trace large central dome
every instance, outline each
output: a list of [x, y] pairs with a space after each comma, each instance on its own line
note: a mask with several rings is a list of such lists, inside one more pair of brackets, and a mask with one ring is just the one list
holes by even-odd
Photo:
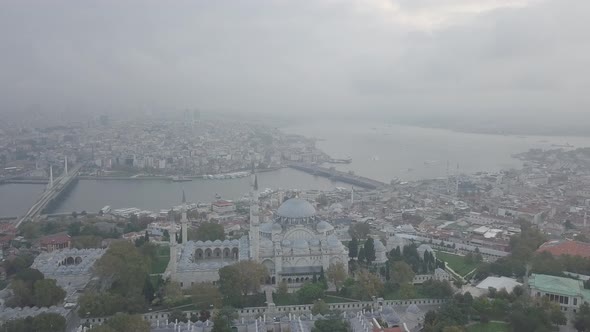
[[302, 218], [307, 218], [312, 217], [316, 215], [316, 211], [314, 207], [307, 201], [299, 198], [293, 198], [286, 201], [278, 208], [277, 213], [280, 217], [287, 218], [297, 219]]

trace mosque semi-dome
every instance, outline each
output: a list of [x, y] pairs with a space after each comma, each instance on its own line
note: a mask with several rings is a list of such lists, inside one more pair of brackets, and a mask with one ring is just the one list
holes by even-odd
[[312, 217], [316, 215], [316, 211], [312, 204], [307, 201], [303, 199], [297, 198], [293, 198], [283, 202], [277, 211], [278, 216], [285, 218], [291, 218], [295, 219], [302, 218], [307, 218]]
[[322, 220], [316, 226], [317, 231], [322, 232], [330, 231], [334, 229], [334, 227], [327, 222]]

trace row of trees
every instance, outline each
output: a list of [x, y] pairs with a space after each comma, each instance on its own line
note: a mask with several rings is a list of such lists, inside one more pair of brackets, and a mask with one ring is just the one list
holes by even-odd
[[352, 237], [352, 240], [348, 243], [349, 254], [349, 258], [353, 259], [357, 258], [359, 262], [364, 263], [370, 264], [376, 259], [376, 255], [374, 243], [374, 239], [370, 237], [366, 239], [362, 247], [359, 248], [360, 244], [358, 239], [356, 237]]
[[8, 306], [15, 307], [35, 306], [40, 307], [48, 307], [60, 303], [64, 300], [66, 294], [64, 290], [56, 284], [56, 281], [52, 279], [45, 279], [42, 273], [36, 269], [26, 268], [17, 273], [11, 284], [13, 295], [7, 303]]
[[469, 292], [463, 294], [457, 294], [437, 311], [428, 311], [425, 317], [423, 332], [440, 332], [453, 330], [462, 331], [461, 327], [474, 319], [486, 323], [492, 319], [497, 320], [508, 321], [514, 331], [530, 332], [539, 331], [552, 331], [556, 325], [562, 325], [566, 323], [566, 317], [557, 304], [550, 302], [546, 298], [532, 299], [525, 293], [523, 287], [516, 287], [511, 295], [504, 291], [490, 293], [494, 298], [482, 297], [474, 299]]
[[108, 316], [120, 311], [131, 313], [137, 313], [143, 311], [154, 298], [154, 289], [149, 277], [150, 266], [155, 255], [155, 246], [147, 241], [140, 248], [126, 241], [112, 243], [107, 252], [95, 263], [95, 269], [103, 284], [101, 288], [108, 288], [106, 292], [95, 293], [89, 292], [81, 296], [79, 300], [80, 307], [79, 312], [81, 316]]
[[7, 320], [1, 327], [1, 331], [20, 332], [64, 332], [66, 328], [66, 321], [64, 317], [58, 314], [52, 313], [43, 313], [33, 317], [30, 316], [22, 319]]

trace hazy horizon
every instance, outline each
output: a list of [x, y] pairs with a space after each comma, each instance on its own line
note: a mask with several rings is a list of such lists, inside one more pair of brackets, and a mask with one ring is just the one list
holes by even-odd
[[357, 1], [353, 0], [225, 2], [102, 1], [98, 2], [46, 1], [4, 1], [0, 8], [0, 40], [3, 54], [0, 60], [1, 113], [6, 114], [169, 113], [198, 108], [208, 112], [262, 113], [289, 117], [319, 115], [327, 117], [337, 114], [391, 119], [450, 118], [514, 118], [559, 119], [566, 124], [585, 120], [590, 99], [583, 89], [590, 84], [590, 43], [588, 39], [590, 3], [584, 1], [496, 0], [377, 0]]

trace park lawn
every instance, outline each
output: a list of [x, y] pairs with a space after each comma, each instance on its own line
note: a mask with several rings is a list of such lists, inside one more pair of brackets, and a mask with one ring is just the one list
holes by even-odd
[[327, 296], [323, 300], [327, 303], [342, 303], [355, 302], [359, 302], [356, 300], [348, 299], [335, 296], [325, 295]]
[[[401, 295], [399, 289], [398, 290], [384, 294], [383, 298], [386, 300], [405, 300]], [[414, 286], [416, 293], [416, 295], [412, 298], [430, 298], [430, 296], [426, 294], [424, 294], [424, 287], [419, 284]]]
[[170, 254], [169, 247], [166, 247], [162, 246], [157, 248], [157, 253], [156, 258], [154, 262], [152, 262], [151, 273], [152, 274], [159, 274], [164, 273], [168, 265], [170, 258]]
[[506, 332], [510, 331], [510, 326], [508, 323], [500, 322], [490, 322], [488, 323], [478, 323], [467, 327], [467, 332]]
[[276, 306], [277, 305], [281, 305], [279, 306], [286, 305], [297, 305], [301, 304], [296, 294], [292, 293], [281, 295], [274, 293], [273, 296], [273, 300]]
[[457, 255], [439, 251], [436, 251], [436, 258], [445, 261], [451, 269], [453, 269], [458, 275], [464, 276], [480, 265], [481, 263], [466, 264], [465, 261], [464, 256]]

